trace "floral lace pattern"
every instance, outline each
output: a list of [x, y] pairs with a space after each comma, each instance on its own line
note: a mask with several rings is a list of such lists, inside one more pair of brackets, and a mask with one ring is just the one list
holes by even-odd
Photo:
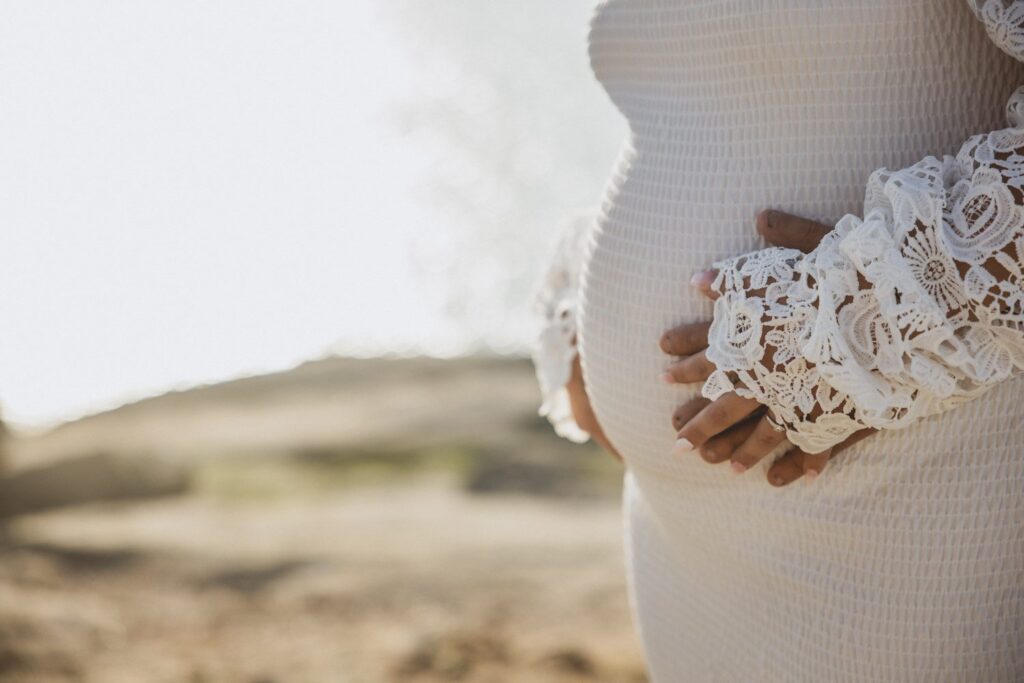
[[996, 45], [1012, 56], [1019, 59], [1024, 55], [1024, 3], [1014, 0], [967, 0], [969, 5], [979, 19], [984, 25], [989, 36]]
[[543, 399], [539, 414], [548, 418], [558, 435], [581, 444], [589, 439], [589, 434], [578, 427], [573, 416], [566, 386], [570, 380], [573, 363], [577, 355], [576, 341], [577, 331], [579, 284], [586, 244], [594, 219], [592, 215], [581, 215], [567, 222], [562, 229], [553, 257], [536, 293], [534, 300], [534, 310], [542, 325], [532, 351], [532, 356]]
[[[878, 170], [869, 179], [863, 219], [847, 214], [811, 254], [775, 248], [719, 262], [715, 287], [722, 295], [716, 302], [707, 355], [717, 368], [702, 390], [710, 400], [732, 391], [763, 403], [786, 428], [789, 441], [811, 453], [825, 451], [863, 428], [897, 429], [970, 400], [1024, 368], [1024, 86], [1015, 92], [1008, 105], [1009, 128], [967, 140], [956, 157], [929, 158], [901, 171]], [[996, 44], [1015, 58], [1024, 58], [1024, 2], [967, 0]]]

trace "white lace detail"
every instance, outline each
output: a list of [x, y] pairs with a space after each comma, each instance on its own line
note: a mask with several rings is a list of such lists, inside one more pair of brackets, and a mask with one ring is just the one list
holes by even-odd
[[571, 377], [572, 366], [577, 354], [576, 346], [579, 286], [586, 246], [594, 220], [593, 215], [580, 215], [566, 222], [561, 231], [554, 253], [534, 298], [534, 310], [541, 319], [541, 328], [532, 351], [532, 356], [543, 399], [539, 414], [548, 418], [558, 435], [577, 443], [589, 440], [589, 434], [578, 427], [573, 416], [566, 387]]
[[[956, 157], [929, 158], [901, 171], [878, 170], [868, 182], [863, 219], [847, 214], [811, 254], [775, 248], [723, 261], [715, 285], [720, 293], [709, 338], [708, 358], [718, 367], [702, 390], [710, 400], [732, 391], [763, 403], [786, 428], [789, 441], [811, 453], [824, 451], [864, 428], [897, 429], [970, 400], [1024, 368], [1024, 86], [1013, 94], [1007, 109], [1010, 128], [968, 139]], [[1024, 2], [968, 0], [994, 41], [1019, 60], [1024, 54]]]
[[1003, 50], [1012, 56], [1019, 59], [1024, 55], [1024, 3], [1011, 0], [968, 0], [968, 4], [983, 23], [991, 40]]

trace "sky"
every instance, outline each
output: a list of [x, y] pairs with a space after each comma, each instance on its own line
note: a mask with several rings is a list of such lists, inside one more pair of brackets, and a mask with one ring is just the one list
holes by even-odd
[[365, 355], [401, 353], [459, 354], [484, 348], [520, 353], [530, 341], [529, 296], [559, 220], [580, 207], [596, 205], [624, 135], [624, 125], [588, 72], [585, 33], [593, 0], [477, 2], [471, 0], [231, 1], [111, 0], [95, 3], [5, 2], [0, 37], [0, 399], [5, 417], [18, 426], [42, 427], [168, 390], [280, 369], [330, 353]]

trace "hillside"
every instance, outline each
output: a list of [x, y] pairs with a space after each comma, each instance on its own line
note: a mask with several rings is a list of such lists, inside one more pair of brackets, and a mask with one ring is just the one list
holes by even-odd
[[590, 445], [578, 446], [556, 438], [536, 413], [538, 395], [528, 361], [482, 357], [457, 359], [328, 359], [311, 362], [291, 371], [166, 394], [13, 441], [16, 471], [23, 473], [100, 453], [143, 463], [175, 462], [189, 469], [191, 483], [181, 496], [152, 500], [82, 505], [17, 518], [0, 532], [0, 683], [387, 683], [461, 681], [564, 683], [637, 683], [644, 680], [625, 593], [618, 500], [621, 472], [617, 463]]
[[165, 394], [63, 425], [47, 433], [18, 441], [13, 458], [17, 464], [36, 463], [89, 451], [140, 452], [188, 457], [237, 452], [276, 452], [314, 448], [396, 450], [459, 442], [500, 447], [527, 434], [539, 433], [549, 445], [557, 445], [535, 413], [540, 398], [528, 359], [496, 357], [472, 357], [448, 360], [429, 358], [331, 358], [308, 362], [292, 370]]

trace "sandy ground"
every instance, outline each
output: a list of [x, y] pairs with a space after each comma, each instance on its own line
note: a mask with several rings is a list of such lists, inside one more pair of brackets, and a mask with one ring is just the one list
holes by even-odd
[[468, 495], [438, 477], [412, 483], [308, 500], [288, 500], [267, 504], [192, 497], [139, 505], [102, 506], [25, 518], [15, 525], [0, 564], [0, 618], [6, 617], [7, 648], [0, 649], [0, 681], [33, 681], [241, 683], [423, 681], [644, 681], [624, 591], [618, 508], [610, 502], [560, 503], [521, 497]]
[[[458, 681], [546, 683], [583, 681], [635, 683], [645, 680], [624, 586], [617, 466], [592, 448], [557, 441], [536, 417], [536, 397], [528, 367], [519, 361], [426, 362], [326, 361], [286, 374], [181, 393], [131, 406], [14, 443], [17, 468], [96, 451], [175, 457], [195, 467], [192, 487], [182, 496], [162, 500], [80, 506], [17, 518], [0, 533], [0, 682], [9, 683], [368, 683]], [[405, 415], [403, 429], [379, 413]]]

